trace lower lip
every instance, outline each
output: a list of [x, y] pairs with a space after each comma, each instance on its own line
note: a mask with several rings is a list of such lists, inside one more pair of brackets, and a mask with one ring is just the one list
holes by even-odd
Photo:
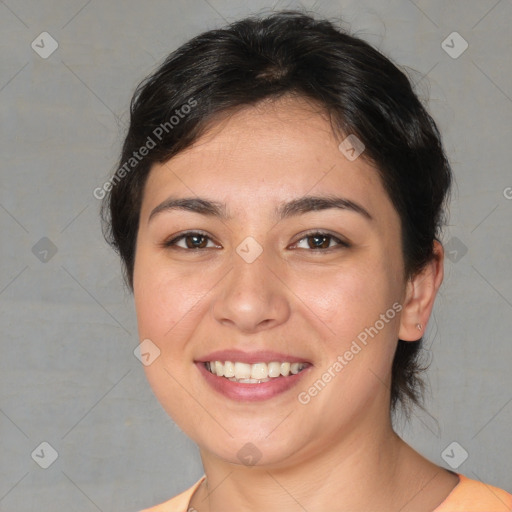
[[267, 400], [276, 396], [288, 390], [297, 385], [304, 375], [311, 367], [310, 365], [297, 374], [292, 374], [287, 377], [283, 377], [271, 378], [269, 381], [258, 384], [240, 383], [231, 381], [224, 377], [219, 377], [208, 371], [203, 362], [195, 362], [196, 365], [208, 384], [216, 391], [233, 400], [246, 402]]

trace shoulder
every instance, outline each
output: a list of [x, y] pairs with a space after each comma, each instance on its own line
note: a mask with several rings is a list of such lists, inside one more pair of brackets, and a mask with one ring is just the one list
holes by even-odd
[[192, 496], [196, 490], [205, 478], [204, 474], [193, 486], [167, 501], [153, 507], [145, 509], [139, 512], [188, 512], [188, 508], [190, 500]]
[[512, 511], [512, 495], [504, 490], [476, 480], [471, 479], [461, 474], [458, 474], [460, 481], [444, 501], [433, 512], [508, 512]]

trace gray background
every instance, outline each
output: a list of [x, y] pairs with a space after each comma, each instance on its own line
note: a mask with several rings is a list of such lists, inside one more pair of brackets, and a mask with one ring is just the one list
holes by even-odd
[[[198, 32], [264, 9], [301, 6], [293, 2], [205, 0], [168, 1], [6, 0], [0, 3], [0, 39], [1, 183], [0, 206], [1, 252], [0, 285], [1, 348], [0, 367], [0, 511], [133, 511], [167, 499], [194, 483], [203, 474], [197, 449], [169, 419], [152, 394], [133, 351], [138, 342], [132, 298], [122, 283], [117, 257], [103, 241], [99, 223], [99, 201], [91, 194], [113, 171], [126, 123], [129, 100], [136, 84], [170, 52]], [[417, 70], [410, 74], [442, 130], [456, 178], [449, 225], [442, 240], [448, 245], [445, 280], [428, 327], [427, 354], [431, 359], [428, 414], [416, 412], [410, 425], [399, 423], [398, 430], [418, 451], [447, 468], [442, 451], [455, 440], [469, 455], [456, 471], [512, 491], [511, 461], [512, 457], [512, 276], [511, 267], [512, 245], [512, 145], [511, 0], [397, 1], [304, 1], [302, 5], [328, 16], [342, 16], [347, 27], [376, 46], [400, 64]], [[30, 45], [45, 30], [60, 46], [50, 57], [42, 58]], [[456, 30], [470, 45], [457, 59], [449, 55], [440, 44]], [[51, 461], [51, 449], [37, 447], [46, 440], [59, 454], [48, 470], [38, 466]], [[457, 445], [450, 457], [459, 462], [464, 454]], [[461, 41], [452, 38], [446, 43], [458, 52]]]

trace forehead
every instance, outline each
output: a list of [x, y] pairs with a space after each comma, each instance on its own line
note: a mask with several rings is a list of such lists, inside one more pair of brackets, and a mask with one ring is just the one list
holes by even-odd
[[143, 205], [146, 210], [171, 195], [202, 196], [208, 195], [228, 204], [233, 211], [251, 207], [261, 209], [267, 204], [275, 204], [309, 194], [339, 194], [364, 204], [369, 209], [377, 210], [380, 203], [388, 201], [376, 169], [362, 157], [351, 162], [338, 147], [344, 136], [334, 132], [327, 113], [316, 104], [300, 98], [284, 98], [274, 101], [269, 101], [222, 115], [212, 122], [204, 134], [192, 145], [163, 164], [154, 165], [148, 178]]
[[204, 134], [189, 148], [183, 152], [197, 155], [206, 154], [211, 158], [216, 156], [220, 159], [240, 159], [245, 161], [243, 167], [250, 167], [250, 161], [244, 155], [254, 156], [257, 152], [263, 160], [269, 157], [279, 159], [283, 157], [287, 159], [308, 161], [322, 153], [340, 137], [333, 132], [328, 115], [325, 109], [311, 100], [300, 97], [291, 97], [289, 95], [278, 99], [267, 99], [255, 105], [246, 106], [217, 114], [208, 124]]

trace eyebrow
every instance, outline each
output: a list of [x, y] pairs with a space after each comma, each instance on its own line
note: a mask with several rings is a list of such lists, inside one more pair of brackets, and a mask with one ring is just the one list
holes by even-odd
[[[370, 213], [361, 205], [351, 200], [341, 197], [329, 195], [327, 196], [305, 196], [282, 203], [276, 208], [275, 213], [276, 217], [280, 220], [299, 215], [305, 214], [310, 212], [336, 208], [339, 209], [352, 211], [361, 215], [370, 221], [374, 219]], [[187, 197], [183, 198], [169, 197], [151, 211], [148, 219], [148, 223], [158, 214], [165, 211], [178, 210], [188, 211], [208, 216], [218, 217], [222, 220], [230, 220], [232, 217], [228, 215], [226, 205], [222, 203], [204, 198], [196, 197]]]

